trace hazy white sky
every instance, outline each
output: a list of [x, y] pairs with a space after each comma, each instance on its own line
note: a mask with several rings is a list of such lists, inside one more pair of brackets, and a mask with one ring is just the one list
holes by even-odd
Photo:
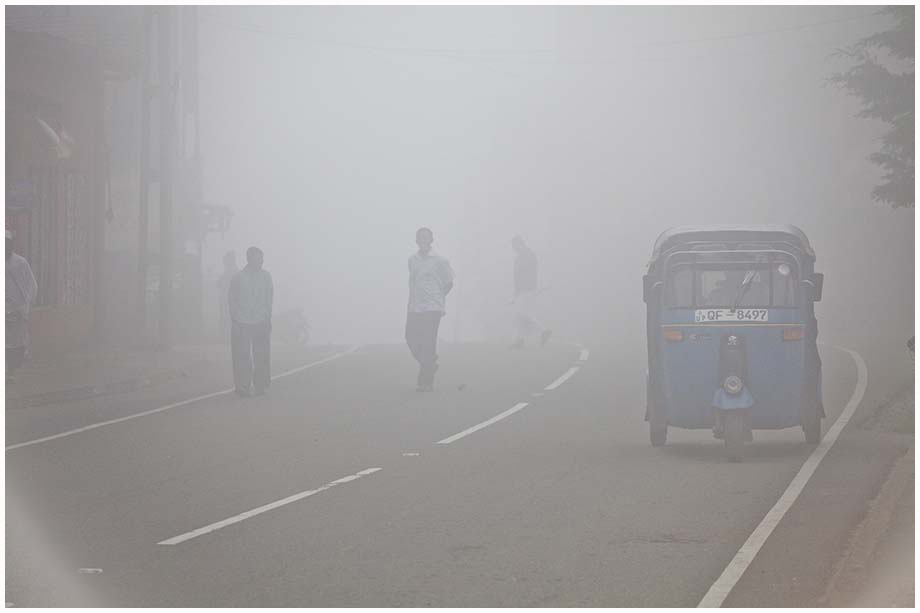
[[823, 335], [862, 335], [852, 318], [884, 308], [892, 325], [884, 332], [894, 340], [913, 332], [913, 214], [871, 202], [869, 192], [880, 174], [866, 159], [881, 132], [879, 125], [854, 118], [857, 103], [823, 81], [839, 64], [827, 58], [833, 50], [890, 24], [870, 7], [848, 7], [364, 7], [202, 8], [202, 134], [208, 199], [231, 205], [237, 213], [226, 239], [209, 238], [208, 265], [216, 269], [223, 250], [260, 244], [275, 278], [278, 306], [304, 305], [318, 341], [388, 341], [402, 338], [406, 297], [406, 262], [417, 226], [433, 227], [436, 249], [451, 260], [459, 276], [441, 333], [448, 340], [506, 334], [511, 284], [510, 236], [521, 233], [540, 257], [544, 318], [566, 336], [609, 340], [643, 334], [641, 279], [655, 237], [665, 228], [683, 223], [764, 222], [798, 224], [813, 239], [820, 269], [828, 273], [824, 305], [819, 308]]

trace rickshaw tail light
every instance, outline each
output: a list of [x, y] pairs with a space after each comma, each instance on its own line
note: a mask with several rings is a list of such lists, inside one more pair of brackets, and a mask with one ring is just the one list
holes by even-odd
[[743, 382], [738, 376], [734, 375], [729, 375], [726, 379], [723, 384], [725, 391], [733, 395], [735, 395], [741, 392], [743, 388]]
[[802, 340], [804, 333], [804, 328], [800, 326], [795, 327], [789, 327], [783, 329], [783, 341], [793, 341]]
[[679, 329], [669, 328], [664, 329], [664, 338], [668, 341], [675, 342], [679, 342], [683, 340], [683, 332]]

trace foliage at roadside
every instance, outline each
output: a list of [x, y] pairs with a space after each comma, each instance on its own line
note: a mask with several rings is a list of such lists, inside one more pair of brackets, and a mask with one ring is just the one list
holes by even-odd
[[[860, 100], [863, 107], [857, 117], [880, 120], [888, 126], [878, 150], [869, 159], [884, 170], [883, 181], [872, 190], [874, 200], [896, 207], [912, 208], [914, 204], [914, 36], [914, 6], [891, 6], [880, 9], [880, 13], [889, 15], [896, 21], [893, 28], [862, 39], [853, 45], [834, 54], [838, 58], [847, 59], [856, 62], [848, 70], [831, 75], [829, 81]], [[889, 68], [893, 64], [899, 64], [905, 67], [902, 71]]]

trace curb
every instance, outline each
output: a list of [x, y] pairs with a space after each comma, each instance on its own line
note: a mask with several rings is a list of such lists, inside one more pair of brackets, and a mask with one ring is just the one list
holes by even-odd
[[838, 563], [817, 606], [849, 606], [843, 601], [860, 587], [859, 579], [864, 576], [871, 563], [874, 554], [892, 522], [898, 502], [912, 483], [915, 465], [915, 447], [911, 446], [895, 463], [877, 495], [869, 504], [865, 517], [854, 530], [845, 554]]
[[190, 376], [185, 370], [169, 370], [150, 376], [133, 378], [104, 384], [83, 386], [62, 390], [29, 395], [16, 398], [6, 398], [6, 410], [19, 410], [36, 407], [78, 401], [103, 396], [136, 391], [143, 388], [161, 384]]

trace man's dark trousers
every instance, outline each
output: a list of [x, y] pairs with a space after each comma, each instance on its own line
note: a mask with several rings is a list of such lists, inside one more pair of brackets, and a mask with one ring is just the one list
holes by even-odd
[[407, 316], [406, 331], [405, 335], [407, 343], [414, 357], [420, 363], [420, 368], [417, 382], [420, 387], [433, 385], [434, 376], [437, 366], [437, 346], [438, 330], [443, 313], [438, 311], [429, 311], [418, 313], [409, 312]]
[[270, 321], [257, 324], [232, 323], [231, 338], [232, 359], [235, 385], [237, 391], [249, 392], [251, 383], [257, 393], [266, 390], [270, 384], [270, 343], [271, 325]]

